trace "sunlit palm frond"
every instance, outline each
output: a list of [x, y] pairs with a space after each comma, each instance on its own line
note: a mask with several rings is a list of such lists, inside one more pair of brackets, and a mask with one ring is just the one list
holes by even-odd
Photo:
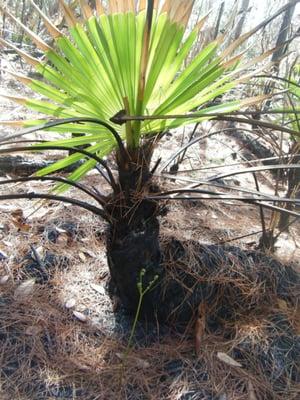
[[[68, 34], [61, 33], [57, 28], [32, 0], [30, 1], [43, 20], [50, 36], [55, 43], [51, 46], [32, 32], [6, 10], [7, 15], [20, 25], [33, 42], [44, 54], [46, 61], [37, 60], [18, 49], [13, 44], [2, 41], [1, 43], [14, 49], [41, 74], [42, 80], [32, 79], [14, 74], [15, 78], [42, 96], [42, 99], [9, 98], [33, 110], [48, 116], [48, 120], [55, 118], [94, 118], [108, 122], [117, 113], [124, 109], [128, 115], [183, 114], [200, 108], [205, 115], [194, 119], [172, 118], [163, 120], [139, 121], [131, 121], [122, 126], [115, 124], [114, 127], [130, 148], [139, 146], [140, 140], [144, 136], [193, 122], [198, 122], [210, 118], [208, 112], [229, 112], [262, 100], [256, 98], [245, 101], [225, 101], [213, 108], [205, 106], [212, 100], [233, 89], [237, 84], [250, 78], [254, 71], [253, 67], [271, 53], [267, 53], [249, 62], [243, 62], [242, 56], [237, 56], [233, 53], [252, 33], [246, 34], [230, 45], [227, 49], [220, 51], [224, 38], [220, 37], [205, 47], [190, 62], [188, 60], [199, 33], [205, 22], [205, 17], [187, 34], [187, 26], [194, 4], [194, 0], [138, 1], [129, 0], [117, 1], [109, 0], [107, 8], [101, 0], [96, 1], [96, 10], [91, 9], [86, 0], [80, 0], [80, 15], [76, 15], [64, 1], [59, 1], [69, 28]], [[71, 123], [54, 128], [57, 133], [84, 133], [86, 136], [56, 141], [55, 144], [89, 145], [88, 150], [102, 157], [111, 152], [116, 146], [116, 141], [105, 128], [91, 122], [78, 125]], [[82, 159], [82, 154], [75, 154], [38, 173], [47, 174]], [[73, 180], [78, 180], [95, 165], [89, 160], [69, 177]], [[23, 121], [23, 127], [35, 126], [42, 121]]]

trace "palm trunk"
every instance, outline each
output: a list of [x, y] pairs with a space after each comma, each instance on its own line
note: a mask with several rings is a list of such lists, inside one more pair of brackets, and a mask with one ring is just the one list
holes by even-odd
[[116, 293], [124, 307], [133, 314], [136, 311], [140, 295], [137, 286], [139, 279], [141, 270], [145, 268], [146, 272], [143, 282], [143, 289], [146, 289], [155, 276], [159, 276], [156, 286], [149, 291], [143, 300], [142, 313], [151, 318], [156, 314], [159, 303], [159, 289], [162, 276], [161, 255], [159, 240], [159, 225], [157, 217], [153, 216], [149, 218], [146, 217], [140, 220], [140, 226], [127, 224], [123, 221], [119, 221], [110, 227], [108, 234], [107, 247], [107, 255], [111, 278], [110, 290], [112, 290]]
[[156, 275], [160, 276], [155, 286], [147, 294], [143, 300], [142, 313], [148, 317], [154, 316], [159, 302], [160, 283], [163, 276], [163, 270], [161, 264], [161, 254], [159, 240], [159, 224], [158, 220], [159, 208], [155, 201], [149, 201], [144, 198], [145, 193], [151, 193], [155, 190], [151, 181], [152, 177], [149, 168], [151, 155], [148, 148], [143, 147], [138, 154], [131, 154], [131, 161], [125, 164], [119, 162], [119, 190], [111, 196], [107, 209], [113, 219], [107, 234], [107, 255], [111, 278], [110, 290], [115, 292], [126, 309], [135, 313], [139, 300], [139, 292], [137, 286], [141, 270], [145, 269], [146, 273], [143, 279], [143, 289], [147, 288]]
[[[111, 295], [117, 295], [123, 307], [132, 314], [136, 313], [140, 297], [138, 286], [141, 270], [145, 270], [142, 283], [143, 292], [155, 280], [154, 284], [143, 298], [140, 316], [146, 320], [166, 323], [173, 326], [177, 329], [184, 328], [194, 316], [203, 296], [202, 285], [199, 285], [194, 275], [184, 270], [185, 266], [189, 265], [187, 250], [183, 244], [174, 238], [170, 238], [162, 243], [160, 242], [159, 222], [158, 217], [162, 212], [156, 201], [146, 199], [144, 194], [153, 194], [158, 190], [153, 183], [149, 168], [150, 154], [140, 153], [134, 157], [135, 161], [128, 164], [124, 170], [124, 165], [119, 166], [119, 184], [120, 190], [112, 196], [107, 206], [107, 210], [114, 220], [110, 225], [107, 236], [107, 256], [111, 279], [109, 288]], [[193, 263], [202, 251], [195, 242], [196, 255]], [[199, 264], [196, 260], [195, 270], [202, 271], [201, 263], [199, 258]]]

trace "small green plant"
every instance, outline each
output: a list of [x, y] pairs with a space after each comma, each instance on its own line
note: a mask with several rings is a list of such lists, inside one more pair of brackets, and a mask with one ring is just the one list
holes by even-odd
[[132, 345], [132, 341], [136, 330], [136, 326], [140, 315], [142, 305], [144, 297], [153, 287], [156, 281], [158, 280], [159, 276], [157, 275], [154, 276], [153, 280], [150, 281], [148, 285], [144, 290], [143, 285], [143, 279], [146, 273], [146, 269], [142, 269], [140, 272], [139, 279], [137, 286], [139, 294], [139, 300], [134, 320], [127, 346], [125, 353], [125, 357], [124, 358], [126, 359], [129, 353], [130, 349]]
[[120, 375], [120, 387], [122, 384], [122, 382], [125, 371], [126, 364], [130, 350], [132, 346], [133, 338], [136, 331], [136, 328], [138, 320], [140, 315], [141, 309], [143, 302], [144, 296], [152, 289], [159, 277], [158, 274], [154, 276], [153, 280], [150, 281], [145, 289], [143, 287], [143, 279], [146, 273], [146, 269], [143, 268], [140, 272], [139, 277], [139, 279], [137, 283], [137, 287], [139, 294], [139, 300], [132, 327], [127, 345], [124, 353], [121, 358], [122, 360]]

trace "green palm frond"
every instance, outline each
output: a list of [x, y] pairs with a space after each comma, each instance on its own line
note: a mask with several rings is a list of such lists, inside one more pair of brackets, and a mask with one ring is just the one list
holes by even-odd
[[[193, 0], [167, 0], [163, 2], [158, 1], [110, 0], [107, 7], [100, 0], [96, 0], [96, 10], [92, 10], [86, 0], [80, 0], [81, 18], [77, 17], [69, 6], [60, 0], [60, 4], [69, 28], [68, 34], [61, 33], [34, 2], [30, 0], [42, 18], [55, 44], [51, 47], [10, 14], [6, 12], [15, 22], [20, 25], [38, 48], [44, 53], [46, 61], [37, 60], [1, 39], [2, 44], [9, 46], [16, 51], [41, 74], [42, 80], [32, 79], [14, 74], [16, 78], [42, 96], [41, 100], [10, 97], [10, 99], [47, 116], [49, 121], [54, 118], [95, 118], [106, 122], [123, 109], [131, 116], [165, 114], [163, 115], [182, 114], [201, 108], [201, 112], [228, 112], [237, 110], [246, 105], [262, 101], [263, 97], [238, 101], [226, 101], [213, 109], [206, 106], [211, 100], [228, 92], [255, 73], [255, 65], [260, 63], [269, 53], [244, 63], [242, 55], [236, 56], [235, 51], [252, 33], [244, 35], [226, 49], [221, 51], [224, 37], [219, 37], [199, 52], [191, 62], [187, 61], [205, 21], [204, 17], [188, 35], [187, 27], [194, 4]], [[86, 135], [70, 139], [64, 138], [55, 142], [55, 145], [89, 145], [88, 150], [102, 157], [110, 153], [116, 146], [116, 142], [107, 129], [91, 122], [78, 125], [71, 123], [51, 129], [63, 134], [79, 132]], [[198, 122], [210, 118], [208, 114], [194, 120], [181, 118], [175, 119], [143, 121], [131, 121], [122, 126], [112, 124], [129, 149], [138, 147], [142, 137], [193, 122]], [[49, 173], [64, 167], [83, 158], [82, 154], [74, 154], [46, 169], [40, 171], [39, 175]], [[69, 178], [76, 181], [94, 167], [94, 163], [89, 159]], [[40, 120], [19, 122], [27, 128], [41, 123]]]
[[[293, 68], [290, 75], [287, 85], [286, 85], [290, 95], [288, 99], [289, 101], [289, 109], [290, 111], [288, 124], [291, 128], [297, 132], [300, 132], [300, 122], [299, 118], [300, 106], [300, 65], [296, 64]], [[294, 139], [299, 141], [299, 137], [293, 135]]]

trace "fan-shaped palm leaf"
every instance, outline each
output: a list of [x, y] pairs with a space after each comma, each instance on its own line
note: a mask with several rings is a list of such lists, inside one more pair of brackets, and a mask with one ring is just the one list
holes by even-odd
[[[202, 19], [187, 36], [186, 30], [193, 6], [194, 0], [152, 1], [135, 1], [131, 0], [109, 1], [107, 8], [98, 0], [96, 10], [92, 10], [85, 0], [80, 0], [81, 19], [75, 16], [72, 10], [61, 0], [59, 0], [69, 27], [69, 33], [65, 35], [57, 29], [32, 0], [30, 0], [42, 18], [54, 42], [53, 47], [47, 44], [8, 12], [4, 11], [20, 26], [44, 54], [46, 61], [39, 61], [24, 53], [13, 45], [2, 40], [2, 44], [9, 46], [14, 49], [42, 75], [42, 80], [32, 79], [14, 74], [14, 76], [44, 98], [39, 100], [16, 98], [9, 98], [24, 105], [29, 108], [53, 118], [92, 118], [107, 121], [123, 109], [130, 116], [184, 113], [201, 108], [202, 113], [230, 111], [238, 110], [244, 105], [263, 100], [260, 98], [248, 99], [244, 101], [229, 101], [213, 107], [205, 107], [211, 100], [229, 91], [242, 81], [250, 77], [249, 68], [262, 60], [268, 53], [244, 64], [241, 57], [233, 54], [237, 47], [249, 37], [251, 33], [244, 35], [226, 49], [219, 51], [223, 38], [221, 37], [209, 44], [197, 54], [195, 58], [188, 62], [191, 51], [206, 18]], [[86, 122], [80, 125], [70, 123], [54, 128], [57, 133], [85, 133], [83, 137], [59, 140], [51, 144], [60, 145], [88, 145], [87, 150], [103, 157], [112, 151], [116, 146], [116, 140], [107, 129], [91, 122]], [[136, 121], [127, 122], [124, 126], [114, 125], [115, 129], [126, 142], [128, 149], [138, 147], [142, 137], [191, 122], [209, 119], [209, 114], [194, 119], [172, 118], [166, 120]], [[65, 167], [83, 158], [82, 154], [76, 153], [39, 172], [39, 175], [44, 175]], [[73, 180], [77, 180], [95, 166], [95, 162], [90, 159], [69, 177]], [[30, 127], [41, 123], [40, 120], [22, 122], [23, 126]]]

